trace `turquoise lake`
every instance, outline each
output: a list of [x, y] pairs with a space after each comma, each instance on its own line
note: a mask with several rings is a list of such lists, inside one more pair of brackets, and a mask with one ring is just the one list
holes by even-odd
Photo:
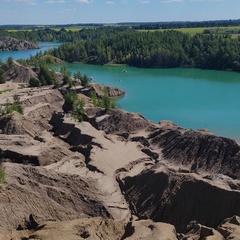
[[[240, 142], [240, 73], [184, 68], [170, 69], [144, 69], [122, 66], [117, 67], [111, 66], [99, 66], [84, 64], [66, 64], [67, 68], [73, 73], [79, 71], [83, 74], [84, 73], [93, 78], [95, 82], [120, 88], [126, 91], [126, 96], [117, 101], [122, 108], [134, 112], [139, 112], [145, 117], [155, 122], [163, 120], [170, 120], [185, 128], [197, 129], [206, 128], [215, 134], [236, 139]], [[9, 52], [0, 53], [0, 59], [5, 60], [10, 54], [15, 59], [29, 57], [33, 50]], [[56, 70], [60, 68], [60, 65], [55, 65]], [[46, 47], [51, 48], [50, 44], [46, 43]], [[41, 49], [42, 51], [47, 49]]]
[[61, 44], [56, 42], [55, 43], [51, 42], [39, 42], [38, 45], [39, 45], [41, 49], [34, 49], [26, 50], [14, 51], [10, 51], [0, 52], [0, 60], [5, 61], [6, 61], [9, 56], [12, 56], [14, 60], [21, 59], [26, 59], [30, 57], [32, 54], [32, 56], [36, 55], [36, 53], [41, 51], [43, 52], [49, 49], [57, 47]]

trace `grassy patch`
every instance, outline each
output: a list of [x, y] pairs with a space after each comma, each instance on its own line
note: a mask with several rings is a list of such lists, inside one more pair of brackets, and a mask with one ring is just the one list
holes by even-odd
[[231, 26], [227, 27], [205, 27], [187, 28], [183, 28], [165, 29], [161, 29], [143, 30], [139, 30], [137, 31], [145, 32], [152, 31], [150, 32], [157, 31], [164, 31], [173, 30], [180, 31], [183, 33], [187, 33], [192, 35], [199, 34], [203, 33], [205, 30], [209, 30], [215, 33], [216, 34], [231, 34], [236, 37], [240, 35], [240, 33], [238, 34], [233, 34], [230, 32], [237, 31], [235, 32], [240, 31], [240, 26]]
[[29, 29], [9, 29], [5, 31], [12, 33], [10, 32], [18, 32], [23, 31], [30, 32], [33, 30]]
[[5, 90], [1, 90], [0, 93], [1, 94], [12, 91], [14, 89], [3, 89]]
[[[68, 32], [70, 31], [74, 32], [78, 32], [78, 31], [82, 30], [82, 27], [67, 27], [63, 28]], [[56, 31], [61, 31], [59, 30], [63, 27], [58, 27], [60, 28], [50, 28]]]
[[21, 89], [25, 88], [27, 86], [24, 84], [18, 84], [18, 88]]
[[6, 174], [4, 169], [0, 169], [0, 184], [5, 184], [6, 182]]
[[159, 31], [163, 32], [164, 31], [174, 30], [183, 32], [184, 33], [188, 33], [193, 35], [199, 33], [203, 33], [203, 31], [207, 28], [178, 28], [174, 29], [159, 29], [153, 30], [155, 29], [149, 30], [137, 30], [142, 32], [146, 32], [151, 31], [149, 32]]

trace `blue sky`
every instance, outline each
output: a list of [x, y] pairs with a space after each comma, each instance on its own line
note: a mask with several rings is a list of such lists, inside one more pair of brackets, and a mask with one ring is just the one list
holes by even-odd
[[240, 0], [0, 0], [0, 25], [7, 24], [60, 24], [83, 23], [111, 23], [124, 22], [175, 21], [192, 21], [211, 20], [234, 19], [240, 19]]

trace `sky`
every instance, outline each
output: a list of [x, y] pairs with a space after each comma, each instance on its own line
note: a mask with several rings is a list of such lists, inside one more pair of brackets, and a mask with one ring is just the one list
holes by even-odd
[[0, 0], [0, 25], [13, 24], [35, 24], [39, 25], [46, 24], [65, 24], [88, 23], [107, 23], [130, 22], [152, 22], [175, 21], [192, 21], [217, 20], [240, 19], [240, 0]]

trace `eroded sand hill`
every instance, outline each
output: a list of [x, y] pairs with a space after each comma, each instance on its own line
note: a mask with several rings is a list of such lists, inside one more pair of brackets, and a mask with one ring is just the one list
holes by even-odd
[[[0, 184], [0, 239], [132, 239], [239, 239], [240, 193], [239, 168], [240, 154], [240, 146], [233, 140], [216, 136], [206, 131], [196, 131], [184, 129], [168, 121], [155, 124], [139, 115], [122, 110], [109, 110], [93, 107], [88, 96], [89, 92], [80, 85], [76, 89], [80, 97], [84, 97], [86, 102], [85, 109], [86, 114], [83, 122], [78, 122], [62, 110], [64, 100], [60, 91], [51, 86], [40, 88], [20, 88], [13, 78], [0, 86], [1, 90], [10, 89], [0, 95], [0, 104], [4, 107], [6, 100], [12, 101], [13, 95], [18, 94], [24, 110], [23, 115], [16, 112], [0, 116], [0, 148], [1, 166], [6, 175], [6, 183]], [[122, 95], [123, 91], [109, 88], [113, 95]], [[92, 89], [99, 91], [105, 90], [94, 85]]]

